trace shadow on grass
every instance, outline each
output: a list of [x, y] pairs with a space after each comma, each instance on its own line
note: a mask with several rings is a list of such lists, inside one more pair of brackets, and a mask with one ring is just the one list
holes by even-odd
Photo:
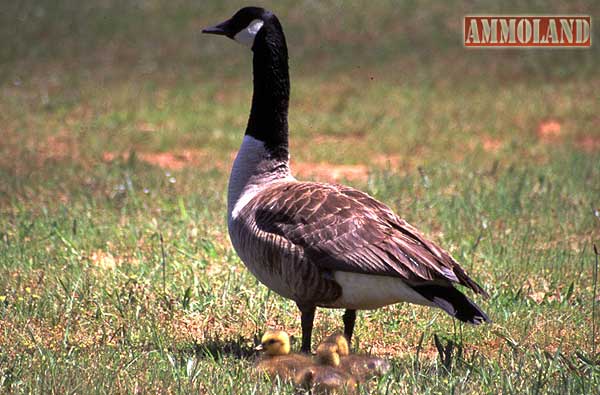
[[240, 338], [236, 340], [208, 340], [202, 343], [198, 343], [194, 345], [194, 352], [198, 358], [220, 360], [225, 356], [233, 357], [237, 359], [242, 359], [249, 360], [254, 359], [257, 355], [257, 351], [250, 345], [246, 339]]

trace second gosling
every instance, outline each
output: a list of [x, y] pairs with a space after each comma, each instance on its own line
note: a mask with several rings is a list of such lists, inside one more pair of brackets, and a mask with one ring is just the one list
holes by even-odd
[[357, 382], [353, 376], [340, 368], [340, 357], [337, 344], [333, 343], [322, 343], [317, 349], [317, 364], [303, 369], [297, 373], [294, 381], [297, 386], [310, 390], [317, 394], [329, 394], [344, 393], [351, 394], [355, 393]]
[[340, 356], [340, 369], [341, 369], [357, 378], [358, 382], [363, 382], [375, 377], [380, 377], [387, 373], [390, 369], [390, 363], [386, 360], [381, 358], [364, 355], [350, 354], [349, 344], [345, 336], [341, 334], [335, 334], [327, 337], [322, 344], [332, 343], [337, 345], [338, 353]]

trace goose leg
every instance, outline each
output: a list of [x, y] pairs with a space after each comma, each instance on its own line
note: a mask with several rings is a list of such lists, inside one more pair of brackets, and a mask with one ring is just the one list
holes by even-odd
[[356, 310], [353, 310], [347, 309], [344, 314], [343, 316], [344, 330], [344, 334], [347, 339], [349, 344], [351, 344], [351, 339], [352, 337], [355, 324], [356, 316]]
[[301, 312], [302, 343], [301, 352], [306, 353], [311, 353], [311, 343], [313, 324], [316, 308], [314, 305], [304, 306], [297, 305]]

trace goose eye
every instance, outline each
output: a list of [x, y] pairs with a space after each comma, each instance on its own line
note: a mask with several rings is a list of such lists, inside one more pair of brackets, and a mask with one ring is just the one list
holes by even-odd
[[272, 339], [268, 341], [268, 344], [273, 344], [277, 341], [274, 339]]

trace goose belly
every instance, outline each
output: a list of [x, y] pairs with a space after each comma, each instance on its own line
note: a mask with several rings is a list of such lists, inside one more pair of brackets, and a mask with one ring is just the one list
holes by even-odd
[[288, 281], [284, 277], [281, 272], [270, 270], [269, 265], [266, 265], [264, 261], [258, 261], [251, 258], [245, 257], [238, 253], [240, 256], [243, 262], [250, 272], [264, 285], [276, 293], [285, 298], [294, 300], [298, 299]]
[[280, 263], [276, 257], [267, 257], [262, 254], [256, 254], [255, 251], [246, 249], [235, 249], [244, 264], [251, 273], [264, 285], [281, 296], [286, 298], [295, 300], [296, 299], [294, 292], [285, 275], [280, 269]]
[[283, 254], [262, 238], [258, 236], [252, 227], [248, 227], [242, 222], [233, 220], [229, 224], [229, 228], [230, 238], [234, 248], [241, 260], [250, 272], [263, 284], [278, 294], [286, 298], [296, 300], [296, 293], [289, 280], [286, 266], [293, 265], [297, 258], [293, 253]]
[[336, 300], [333, 304], [327, 307], [333, 307], [360, 310], [367, 309], [373, 309], [400, 302], [406, 302], [423, 305], [432, 306], [432, 303], [422, 296], [400, 278], [337, 271], [333, 273], [335, 281], [342, 287], [342, 296]]

